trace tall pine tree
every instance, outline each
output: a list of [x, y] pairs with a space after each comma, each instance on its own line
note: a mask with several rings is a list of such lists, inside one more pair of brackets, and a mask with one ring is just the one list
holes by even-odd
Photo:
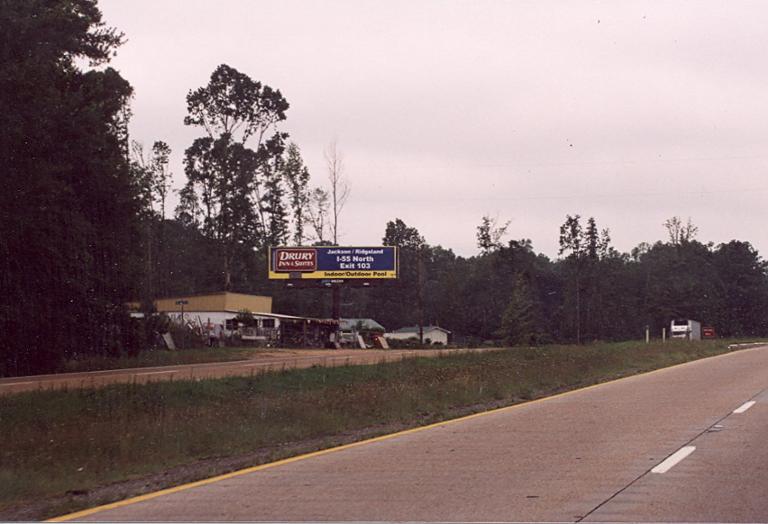
[[0, 194], [0, 330], [3, 334], [0, 373], [21, 374], [52, 370], [62, 358], [89, 353], [109, 354], [125, 350], [128, 329], [123, 303], [135, 294], [139, 253], [138, 214], [140, 203], [127, 161], [127, 134], [128, 104], [132, 87], [113, 69], [86, 67], [106, 64], [122, 40], [121, 34], [105, 25], [94, 0], [8, 0], [0, 3], [0, 112], [4, 120], [0, 136], [0, 176], [3, 188]]

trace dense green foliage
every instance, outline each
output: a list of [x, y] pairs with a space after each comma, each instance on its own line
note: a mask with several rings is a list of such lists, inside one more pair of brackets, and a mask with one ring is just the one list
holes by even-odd
[[3, 342], [0, 372], [20, 374], [48, 369], [59, 359], [85, 351], [103, 354], [128, 349], [130, 326], [121, 304], [134, 295], [138, 269], [140, 201], [126, 160], [128, 103], [132, 87], [113, 69], [103, 66], [121, 41], [121, 35], [103, 25], [94, 0], [17, 0], [0, 2], [0, 116], [0, 157], [2, 189], [0, 196], [0, 327]]
[[[593, 218], [582, 229], [579, 216], [566, 217], [561, 235], [562, 257], [554, 260], [535, 252], [529, 240], [511, 241], [481, 250], [481, 254], [464, 258], [440, 246], [430, 246], [417, 229], [396, 218], [386, 225], [382, 244], [400, 246], [400, 278], [395, 282], [378, 283], [374, 288], [344, 288], [342, 296], [342, 316], [354, 318], [374, 318], [389, 329], [417, 325], [419, 320], [451, 330], [455, 341], [462, 344], [503, 343], [590, 342], [596, 340], [622, 340], [643, 338], [646, 325], [657, 338], [673, 318], [690, 318], [715, 327], [720, 337], [763, 336], [768, 334], [768, 276], [765, 262], [748, 242], [734, 240], [717, 246], [693, 240], [659, 242], [637, 246], [630, 255], [612, 249], [607, 231], [598, 234]], [[248, 255], [248, 273], [237, 279], [241, 284], [235, 290], [250, 293], [268, 293], [274, 297], [276, 312], [330, 317], [330, 292], [320, 289], [286, 289], [283, 284], [266, 281], [266, 256], [259, 250]], [[169, 251], [187, 271], [181, 271], [168, 281], [170, 293], [221, 290], [220, 284], [215, 277], [217, 260], [211, 259], [200, 235], [169, 220], [176, 248]]]
[[3, 340], [0, 355], [0, 376], [38, 373], [60, 369], [64, 360], [136, 354], [157, 338], [152, 324], [130, 320], [125, 303], [139, 300], [150, 311], [153, 297], [233, 288], [266, 291], [264, 247], [287, 242], [290, 223], [295, 239], [306, 237], [309, 174], [295, 144], [283, 147], [287, 136], [274, 126], [284, 118], [289, 103], [275, 90], [224, 64], [215, 69], [208, 84], [188, 93], [188, 116], [183, 123], [201, 128], [204, 135], [194, 140], [185, 155], [186, 186], [181, 190], [175, 221], [165, 219], [172, 177], [169, 167], [171, 149], [160, 139], [147, 151], [127, 136], [132, 88], [115, 70], [105, 66], [123, 39], [121, 34], [103, 24], [96, 0], [8, 0], [0, 3], [0, 112], [3, 116], [0, 144], [3, 189], [0, 193], [0, 332]]
[[[266, 86], [229, 66], [222, 64], [212, 73], [209, 84], [188, 94], [186, 125], [193, 125], [203, 129], [206, 135], [195, 140], [185, 153], [185, 169], [187, 184], [184, 189], [185, 196], [178, 211], [189, 223], [197, 225], [205, 236], [217, 242], [222, 275], [221, 288], [229, 291], [237, 281], [232, 276], [243, 274], [248, 253], [256, 249], [285, 243], [288, 235], [288, 222], [281, 162], [287, 134], [276, 131], [276, 125], [285, 118], [288, 103], [279, 91]], [[296, 164], [298, 152], [294, 149], [288, 163]]]

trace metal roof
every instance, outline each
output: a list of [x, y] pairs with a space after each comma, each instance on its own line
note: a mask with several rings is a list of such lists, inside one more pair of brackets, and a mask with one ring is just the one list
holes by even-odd
[[340, 320], [340, 330], [347, 331], [356, 328], [358, 324], [362, 324], [362, 329], [368, 330], [385, 331], [387, 330], [383, 326], [373, 319], [367, 318], [345, 318]]
[[[395, 330], [393, 333], [419, 333], [419, 326], [410, 326]], [[438, 330], [449, 334], [452, 332], [442, 327], [436, 326], [423, 326], [423, 332], [431, 331], [434, 330]]]

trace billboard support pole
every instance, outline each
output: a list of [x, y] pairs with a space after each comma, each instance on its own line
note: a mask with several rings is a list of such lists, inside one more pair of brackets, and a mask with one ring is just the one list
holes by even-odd
[[339, 285], [334, 284], [332, 288], [332, 318], [337, 321], [340, 320], [340, 293], [341, 289]]
[[332, 317], [336, 322], [336, 328], [334, 336], [335, 343], [335, 347], [340, 350], [340, 345], [339, 345], [341, 341], [340, 336], [341, 331], [340, 326], [340, 296], [341, 288], [339, 284], [332, 284]]

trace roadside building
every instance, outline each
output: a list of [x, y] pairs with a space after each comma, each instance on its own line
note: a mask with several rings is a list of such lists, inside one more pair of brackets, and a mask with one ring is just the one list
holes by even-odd
[[[208, 339], [212, 333], [224, 337], [238, 336], [242, 341], [281, 347], [324, 347], [330, 339], [330, 334], [336, 331], [338, 322], [334, 320], [295, 316], [272, 313], [272, 297], [229, 292], [212, 293], [169, 297], [155, 300], [154, 304], [158, 313], [165, 313], [173, 322], [182, 323]], [[134, 308], [138, 309], [138, 304], [131, 304]]]
[[[154, 304], [157, 311], [168, 315], [172, 320], [180, 322], [183, 313], [185, 323], [191, 323], [199, 325], [223, 325], [228, 331], [238, 328], [232, 323], [241, 311], [248, 311], [258, 320], [267, 320], [272, 318], [272, 297], [228, 292], [214, 293], [169, 297], [154, 300]], [[268, 322], [264, 327], [275, 327], [274, 322]]]
[[340, 320], [340, 330], [342, 333], [349, 332], [378, 332], [383, 333], [386, 331], [385, 327], [373, 319], [367, 318], [344, 318]]
[[[448, 345], [450, 337], [451, 331], [437, 326], [423, 326], [423, 336], [425, 343]], [[385, 338], [392, 339], [397, 339], [404, 340], [413, 338], [418, 340], [419, 336], [419, 326], [413, 326], [411, 327], [406, 327], [384, 334]]]
[[343, 344], [350, 344], [355, 345], [359, 344], [358, 335], [363, 337], [365, 341], [366, 347], [371, 347], [374, 343], [374, 337], [385, 334], [386, 328], [373, 319], [367, 318], [347, 318], [345, 319], [340, 319], [339, 329], [340, 331], [340, 342]]

